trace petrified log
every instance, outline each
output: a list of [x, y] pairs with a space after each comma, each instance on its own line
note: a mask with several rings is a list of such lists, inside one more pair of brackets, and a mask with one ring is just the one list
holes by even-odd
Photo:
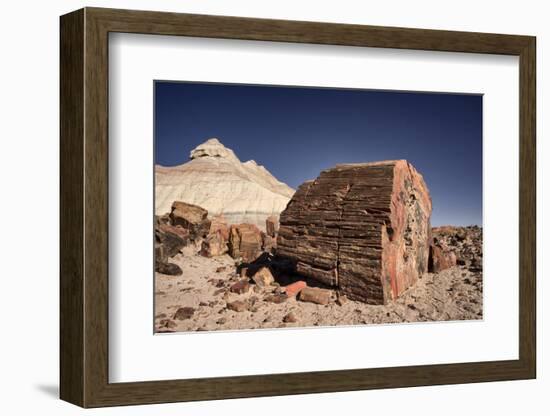
[[323, 305], [327, 305], [330, 301], [332, 296], [332, 292], [330, 290], [313, 287], [305, 287], [300, 291], [299, 295], [299, 299], [304, 302], [309, 302], [318, 304]]
[[205, 237], [209, 233], [210, 227], [210, 220], [207, 219], [208, 211], [198, 206], [179, 201], [175, 201], [172, 205], [170, 216], [172, 225], [176, 226], [180, 226], [189, 231], [190, 237], [194, 240]]
[[262, 245], [262, 250], [266, 252], [272, 252], [272, 251], [276, 246], [276, 237], [272, 237], [262, 231], [261, 233]]
[[326, 285], [338, 288], [340, 292], [351, 299], [373, 304], [384, 304], [398, 296], [427, 271], [429, 253], [431, 202], [428, 190], [421, 175], [405, 160], [339, 165], [321, 172], [317, 179], [302, 184], [281, 215], [277, 243], [277, 255], [291, 260], [297, 273], [318, 280]]
[[229, 238], [229, 226], [226, 219], [223, 215], [216, 215], [211, 218], [211, 222], [209, 232], [209, 234], [213, 234], [219, 232], [226, 242]]
[[163, 248], [163, 254], [167, 257], [174, 257], [182, 248], [188, 244], [189, 240], [189, 233], [184, 229], [178, 226], [173, 226], [166, 224], [159, 224], [155, 230], [155, 234], [156, 242], [162, 244]]
[[252, 224], [241, 224], [237, 225], [231, 225], [229, 235], [229, 253], [232, 258], [242, 258], [243, 261], [247, 263], [254, 261], [261, 253], [262, 247], [262, 242], [261, 233], [258, 227]]

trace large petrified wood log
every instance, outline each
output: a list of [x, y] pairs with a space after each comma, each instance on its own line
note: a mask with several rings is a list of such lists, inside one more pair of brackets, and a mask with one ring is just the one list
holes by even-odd
[[397, 297], [427, 271], [429, 253], [431, 202], [428, 189], [421, 175], [405, 160], [339, 165], [321, 172], [317, 179], [303, 183], [280, 216], [280, 226], [277, 241], [277, 255], [291, 260], [297, 273], [317, 280], [327, 285], [335, 287], [348, 298], [374, 304], [383, 304]]

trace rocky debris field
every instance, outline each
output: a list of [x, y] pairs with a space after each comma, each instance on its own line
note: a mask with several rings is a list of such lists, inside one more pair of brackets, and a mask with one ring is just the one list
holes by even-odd
[[405, 160], [336, 166], [322, 172], [317, 179], [303, 183], [280, 215], [263, 215], [263, 227], [250, 223], [233, 224], [222, 215], [183, 201], [174, 201], [169, 212], [155, 218], [155, 332], [230, 330], [296, 326], [300, 327], [481, 319], [483, 315], [482, 298], [482, 229], [478, 227], [430, 227], [431, 199], [421, 175]]
[[187, 331], [239, 330], [246, 329], [325, 326], [483, 319], [481, 255], [482, 229], [477, 227], [452, 227], [452, 230], [433, 229], [434, 242], [444, 250], [455, 252], [458, 264], [435, 273], [425, 273], [416, 284], [403, 293], [399, 298], [385, 305], [372, 305], [348, 299], [334, 290], [319, 287], [315, 280], [287, 274], [283, 272], [285, 265], [266, 253], [249, 267], [238, 266], [239, 262], [226, 254], [210, 258], [200, 255], [200, 243], [188, 245], [169, 261], [182, 271], [178, 276], [156, 272], [155, 311], [155, 329], [157, 333]]
[[445, 226], [441, 227], [436, 227], [432, 228], [433, 245], [441, 247], [443, 251], [453, 253], [456, 258], [456, 264], [467, 270], [475, 276], [478, 282], [480, 292], [482, 288], [483, 254], [482, 246], [483, 242], [483, 231], [481, 227], [477, 226], [458, 227], [454, 226]]

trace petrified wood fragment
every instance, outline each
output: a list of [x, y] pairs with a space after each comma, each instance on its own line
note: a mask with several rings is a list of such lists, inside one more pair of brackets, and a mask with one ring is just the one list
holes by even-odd
[[229, 235], [229, 244], [228, 242], [230, 256], [234, 258], [241, 258], [246, 263], [252, 262], [261, 254], [262, 244], [261, 232], [257, 226], [252, 224], [240, 224], [238, 225], [231, 225]]
[[405, 160], [339, 165], [321, 172], [317, 179], [302, 184], [281, 215], [277, 243], [277, 255], [291, 260], [298, 274], [316, 279], [326, 285], [334, 287], [349, 298], [373, 304], [384, 304], [398, 296], [427, 271], [429, 253], [431, 202], [428, 189], [421, 175]]
[[428, 271], [433, 273], [437, 273], [446, 269], [456, 266], [457, 260], [455, 253], [449, 250], [445, 250], [433, 242], [430, 246], [430, 253], [429, 258]]
[[205, 237], [208, 233], [210, 229], [210, 220], [207, 219], [208, 211], [198, 206], [179, 201], [174, 201], [172, 205], [170, 216], [171, 222], [173, 226], [179, 226], [189, 231], [190, 238], [194, 240]]

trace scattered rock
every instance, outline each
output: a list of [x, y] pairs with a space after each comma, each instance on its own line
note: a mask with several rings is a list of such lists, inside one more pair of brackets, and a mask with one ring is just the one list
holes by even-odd
[[237, 225], [231, 225], [229, 239], [229, 253], [232, 258], [241, 258], [244, 262], [249, 263], [258, 258], [262, 250], [262, 244], [261, 233], [258, 227], [252, 224], [241, 224]]
[[449, 250], [444, 250], [433, 242], [430, 246], [430, 254], [428, 266], [428, 270], [433, 273], [437, 273], [446, 269], [456, 266], [456, 257], [455, 253]]
[[246, 302], [239, 300], [235, 300], [235, 301], [227, 303], [227, 308], [230, 310], [237, 312], [242, 312], [247, 310], [248, 306]]
[[179, 237], [187, 242], [189, 238], [189, 231], [186, 229], [178, 225], [179, 226], [174, 226], [169, 223], [159, 223], [158, 228], [158, 230], [164, 233], [168, 233], [177, 235]]
[[211, 218], [209, 234], [214, 234], [219, 233], [224, 241], [227, 242], [229, 238], [229, 226], [223, 214], [219, 214], [221, 215], [216, 215]]
[[160, 322], [160, 326], [163, 328], [173, 329], [177, 327], [177, 323], [172, 320], [168, 319], [162, 319]]
[[217, 288], [223, 288], [225, 285], [226, 281], [223, 279], [211, 279], [207, 281]]
[[172, 257], [179, 253], [182, 248], [188, 243], [188, 239], [181, 237], [178, 233], [171, 231], [177, 227], [172, 227], [168, 225], [162, 225], [155, 229], [155, 238], [156, 242], [155, 249], [156, 258], [160, 261], [164, 258]]
[[448, 226], [436, 227], [432, 228], [432, 232], [434, 244], [440, 247], [445, 251], [451, 251], [455, 253], [457, 259], [456, 261], [458, 265], [463, 266], [469, 265], [470, 269], [474, 265], [471, 271], [482, 272], [482, 247], [483, 231], [481, 227], [475, 225], [466, 227]]
[[316, 304], [325, 305], [329, 304], [332, 296], [332, 292], [331, 290], [312, 287], [305, 287], [300, 291], [299, 298], [300, 301], [316, 303]]
[[303, 288], [307, 287], [307, 283], [304, 281], [300, 280], [290, 284], [284, 287], [285, 292], [289, 297], [292, 296], [296, 296]]
[[273, 294], [267, 295], [264, 299], [264, 301], [273, 303], [278, 304], [285, 302], [288, 298], [289, 297], [285, 294], [279, 293], [277, 294]]
[[250, 289], [250, 285], [247, 279], [243, 279], [235, 283], [230, 287], [230, 291], [233, 293], [242, 294], [248, 293]]
[[196, 205], [190, 204], [180, 201], [175, 201], [172, 205], [170, 216], [172, 225], [177, 226], [179, 225], [188, 231], [191, 239], [195, 240], [203, 237], [207, 235], [210, 229], [210, 220], [207, 219], [208, 211], [205, 209]]
[[285, 323], [293, 323], [297, 322], [297, 318], [293, 312], [289, 312], [288, 314], [284, 316], [283, 321]]
[[227, 266], [219, 266], [221, 267], [217, 267], [215, 271], [217, 272], [215, 273], [220, 273], [226, 270], [227, 268]]
[[216, 232], [209, 235], [202, 241], [200, 255], [207, 257], [211, 257], [220, 256], [228, 252], [228, 248], [227, 243], [220, 232]]
[[175, 313], [172, 319], [183, 320], [189, 319], [194, 315], [195, 309], [191, 307], [180, 307]]
[[429, 251], [431, 200], [427, 187], [421, 175], [405, 160], [337, 165], [333, 168], [325, 170], [313, 181], [308, 181], [301, 185], [280, 216], [280, 226], [277, 239], [277, 255], [294, 261], [296, 273], [315, 279], [328, 286], [336, 287], [350, 299], [373, 304], [385, 304], [396, 298], [417, 281], [420, 276], [427, 271]]
[[165, 263], [155, 262], [155, 270], [160, 273], [163, 274], [175, 276], [180, 275], [184, 274], [183, 273], [182, 269], [177, 265], [173, 263]]
[[170, 219], [169, 214], [166, 214], [162, 215], [156, 215], [155, 218], [155, 223], [158, 224], [170, 224]]
[[219, 318], [216, 322], [219, 325], [225, 324], [227, 321], [228, 320], [224, 317]]
[[337, 299], [336, 301], [337, 305], [342, 306], [348, 302], [348, 298], [344, 295], [339, 293], [337, 293]]
[[259, 286], [262, 287], [266, 287], [270, 285], [274, 282], [274, 278], [269, 267], [262, 267], [252, 276], [252, 280]]

